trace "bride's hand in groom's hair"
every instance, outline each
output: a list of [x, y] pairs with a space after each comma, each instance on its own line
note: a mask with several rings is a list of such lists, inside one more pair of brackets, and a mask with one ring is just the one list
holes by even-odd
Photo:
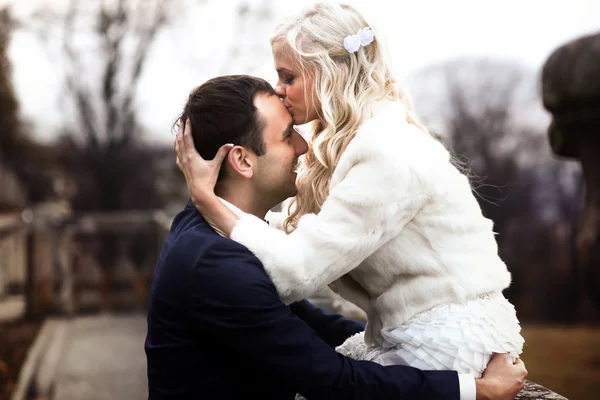
[[213, 160], [204, 160], [195, 148], [192, 133], [192, 128], [189, 119], [184, 122], [180, 122], [175, 140], [174, 147], [177, 158], [177, 166], [184, 174], [190, 196], [195, 204], [201, 203], [206, 196], [214, 196], [214, 189], [219, 173], [221, 165], [233, 145], [229, 144], [222, 145]]

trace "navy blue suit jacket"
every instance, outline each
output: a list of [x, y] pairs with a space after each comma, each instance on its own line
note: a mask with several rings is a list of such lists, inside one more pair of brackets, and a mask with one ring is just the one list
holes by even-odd
[[214, 399], [218, 400], [254, 398], [261, 399], [293, 400], [296, 392], [309, 399], [459, 399], [458, 373], [451, 371], [422, 371], [411, 367], [397, 366], [384, 367], [373, 362], [352, 360], [335, 352], [334, 347], [343, 343], [346, 338], [364, 329], [363, 325], [336, 315], [328, 315], [305, 300], [286, 306], [279, 298], [275, 287], [257, 258], [244, 246], [216, 234], [190, 202], [185, 209], [176, 216], [157, 264], [152, 285], [148, 316], [148, 330], [145, 344], [150, 399]]

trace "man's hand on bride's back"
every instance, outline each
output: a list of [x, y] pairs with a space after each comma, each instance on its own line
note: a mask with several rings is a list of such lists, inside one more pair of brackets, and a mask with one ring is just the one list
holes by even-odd
[[491, 359], [481, 379], [476, 379], [477, 396], [477, 400], [486, 400], [490, 399], [497, 400], [512, 400], [525, 387], [525, 379], [528, 373], [522, 360], [518, 359], [512, 364], [511, 357], [507, 354], [494, 354]]

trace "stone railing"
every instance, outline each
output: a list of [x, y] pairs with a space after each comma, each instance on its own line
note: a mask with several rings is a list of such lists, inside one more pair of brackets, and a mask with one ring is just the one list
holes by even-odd
[[[170, 219], [160, 210], [73, 214], [58, 204], [46, 204], [23, 212], [0, 216], [0, 321], [25, 316], [36, 318], [51, 314], [67, 314], [95, 312], [103, 310], [123, 311], [144, 309], [155, 263], [170, 225]], [[104, 263], [100, 259], [108, 252], [112, 252], [112, 260], [108, 266], [105, 258]], [[131, 249], [139, 244], [141, 237], [143, 242], [143, 247], [136, 252]]]
[[0, 216], [0, 321], [14, 319], [23, 315], [25, 311], [25, 293], [27, 262], [28, 229], [20, 214], [6, 214]]

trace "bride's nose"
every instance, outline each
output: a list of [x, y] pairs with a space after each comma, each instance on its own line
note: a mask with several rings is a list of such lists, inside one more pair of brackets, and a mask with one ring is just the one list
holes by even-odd
[[285, 96], [285, 90], [282, 85], [278, 84], [275, 88], [275, 92], [277, 95], [278, 96], [283, 99]]

